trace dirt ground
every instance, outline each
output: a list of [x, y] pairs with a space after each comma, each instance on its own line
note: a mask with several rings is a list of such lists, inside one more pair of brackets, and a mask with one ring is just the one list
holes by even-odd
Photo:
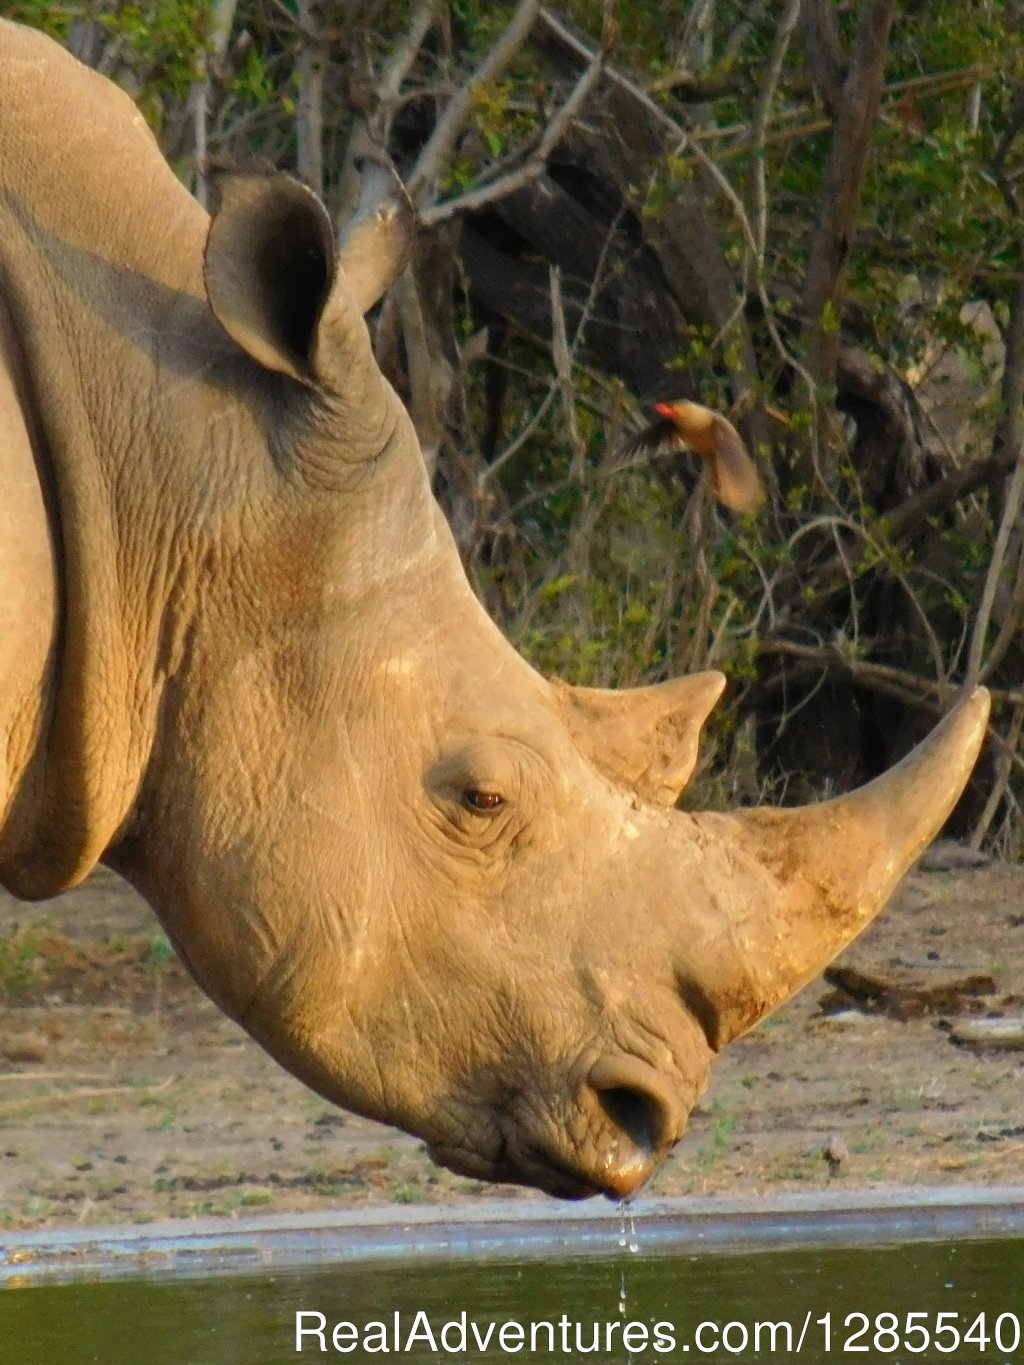
[[[262, 1211], [282, 1212], [371, 1203], [475, 1199], [508, 1194], [437, 1170], [417, 1141], [333, 1109], [288, 1077], [202, 997], [175, 961], [152, 913], [113, 874], [100, 870], [83, 888], [51, 903], [30, 907], [0, 897], [0, 1229]], [[724, 1053], [682, 1144], [645, 1193], [747, 1192], [828, 1185], [1024, 1183], [1024, 1051], [956, 1042], [956, 1031], [971, 1018], [1024, 1016], [1024, 866], [964, 866], [955, 849], [939, 847], [908, 877], [889, 910], [841, 959], [849, 995], [818, 979], [777, 1015]]]

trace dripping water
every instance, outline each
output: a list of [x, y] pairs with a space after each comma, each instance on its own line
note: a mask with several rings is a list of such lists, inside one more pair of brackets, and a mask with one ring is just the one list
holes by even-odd
[[[634, 1214], [631, 1206], [625, 1199], [619, 1202], [620, 1220], [619, 1245], [620, 1249], [634, 1255], [640, 1251], [636, 1231]], [[619, 1317], [625, 1321], [627, 1315], [627, 1304], [628, 1300], [625, 1267], [620, 1268], [620, 1280], [618, 1302]], [[631, 1352], [627, 1352], [627, 1365], [633, 1365], [633, 1357]]]
[[632, 1205], [626, 1200], [619, 1201], [620, 1220], [619, 1247], [631, 1254], [638, 1254], [639, 1248]]

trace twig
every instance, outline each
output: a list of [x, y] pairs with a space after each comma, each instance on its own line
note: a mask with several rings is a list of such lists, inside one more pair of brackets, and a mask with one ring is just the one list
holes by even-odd
[[580, 433], [575, 412], [575, 397], [572, 376], [572, 365], [565, 325], [565, 318], [561, 289], [561, 272], [557, 266], [551, 266], [549, 271], [552, 323], [552, 353], [561, 396], [567, 435], [572, 454], [570, 477], [575, 481], [581, 480], [585, 469], [586, 446]]
[[20, 1072], [0, 1073], [0, 1082], [15, 1081], [43, 1081], [72, 1079], [81, 1082], [110, 1080], [107, 1074], [97, 1074], [57, 1071], [59, 1072]]
[[1006, 747], [1000, 754], [996, 764], [995, 780], [985, 805], [969, 837], [969, 847], [976, 850], [980, 848], [986, 837], [1000, 805], [1006, 795], [1012, 768], [1012, 755], [1018, 750], [1024, 721], [1024, 704], [1014, 707], [1006, 740]]
[[985, 582], [969, 653], [968, 676], [975, 679], [981, 676], [985, 643], [996, 593], [1002, 573], [1010, 536], [1024, 502], [1024, 431], [1022, 427], [1022, 409], [1024, 405], [1024, 279], [1018, 278], [1014, 288], [1005, 340], [1005, 360], [1002, 387], [1003, 412], [995, 442], [1014, 455], [1015, 464], [1003, 501], [999, 525]]
[[128, 1085], [97, 1087], [83, 1086], [70, 1091], [60, 1091], [27, 1097], [0, 1105], [0, 1120], [20, 1111], [44, 1103], [48, 1105], [62, 1105], [74, 1103], [82, 1099], [100, 1098], [118, 1094], [127, 1094], [146, 1095], [159, 1093], [166, 1089], [176, 1081], [177, 1077], [172, 1075], [161, 1083], [146, 1086]]
[[[549, 383], [546, 394], [533, 417], [497, 458], [481, 471], [478, 477], [478, 491], [482, 491], [488, 481], [518, 452], [539, 426], [558, 391], [557, 381]], [[602, 283], [607, 260], [611, 245], [620, 224], [622, 210], [614, 218], [609, 226], [594, 273], [593, 279], [570, 348], [570, 358], [574, 363], [576, 353], [582, 344], [587, 326]]]
[[[926, 97], [942, 96], [974, 84], [979, 78], [991, 76], [994, 72], [988, 67], [979, 65], [890, 82], [885, 85], [882, 96], [887, 108], [910, 91]], [[771, 127], [764, 135], [764, 146], [773, 146], [815, 135], [834, 126], [831, 118], [813, 116], [809, 106], [802, 104], [779, 110]], [[752, 125], [745, 121], [692, 130], [691, 137], [697, 142], [703, 143], [728, 141], [731, 145], [721, 148], [716, 154], [719, 160], [749, 153], [752, 140]]]
[[994, 643], [988, 654], [980, 674], [980, 681], [985, 682], [999, 666], [1018, 633], [1024, 613], [1024, 539], [1019, 548], [1017, 571], [1009, 605]]
[[478, 477], [478, 491], [481, 492], [485, 486], [504, 465], [516, 454], [535, 432], [544, 418], [558, 391], [557, 383], [550, 383], [546, 393], [533, 416], [499, 455], [481, 471]]
[[836, 668], [863, 682], [868, 682], [898, 695], [900, 699], [913, 704], [932, 697], [942, 706], [948, 705], [960, 692], [959, 686], [942, 680], [929, 679], [902, 669], [850, 657], [837, 646], [829, 644], [805, 645], [792, 641], [775, 638], [766, 638], [760, 646], [763, 653], [790, 656]]
[[422, 209], [419, 215], [420, 222], [426, 227], [432, 227], [461, 213], [474, 212], [509, 195], [536, 180], [546, 169], [545, 162], [538, 157], [532, 156], [513, 170], [493, 181], [466, 191], [453, 199]]
[[1024, 446], [1022, 446], [1011, 478], [998, 529], [971, 640], [967, 672], [968, 681], [974, 682], [980, 678], [987, 632], [1011, 533], [1024, 500]]
[[305, 28], [297, 14], [292, 12], [281, 0], [271, 0], [271, 5], [286, 22], [289, 32], [298, 34], [300, 38], [306, 41], [313, 41], [318, 35]]
[[772, 49], [761, 86], [754, 120], [751, 127], [750, 144], [752, 155], [752, 196], [753, 200], [752, 221], [753, 236], [759, 262], [763, 265], [766, 242], [768, 210], [764, 155], [764, 139], [773, 102], [791, 37], [799, 18], [802, 0], [788, 0], [777, 26]]
[[718, 598], [720, 591], [709, 570], [704, 547], [706, 539], [705, 515], [712, 502], [706, 474], [699, 482], [691, 497], [688, 512], [688, 539], [691, 552], [691, 565], [689, 577], [689, 591], [684, 585], [683, 598], [697, 603], [696, 620], [692, 623], [690, 640], [686, 642], [681, 619], [672, 654], [672, 673], [691, 673], [706, 665], [708, 637], [710, 633], [710, 617]]
[[[937, 515], [1002, 472], [1009, 472], [1010, 464], [1006, 455], [1001, 453], [971, 463], [951, 472], [938, 482], [919, 491], [869, 525], [862, 526], [852, 522], [845, 523], [863, 539], [863, 548], [846, 555], [837, 555], [814, 568], [817, 592], [815, 600], [816, 606], [824, 606], [836, 592], [848, 585], [846, 572], [851, 566], [856, 574], [874, 568], [874, 562], [866, 565], [862, 562], [869, 547], [877, 551], [886, 544], [897, 546], [927, 526], [928, 519]], [[785, 589], [784, 603], [805, 587], [806, 570], [782, 566], [772, 582], [776, 590]], [[816, 519], [794, 533], [797, 539], [819, 524], [822, 519]], [[841, 582], [832, 581], [841, 573]]]

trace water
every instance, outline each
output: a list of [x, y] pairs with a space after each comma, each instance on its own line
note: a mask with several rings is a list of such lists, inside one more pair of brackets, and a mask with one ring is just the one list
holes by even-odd
[[620, 1248], [634, 1254], [639, 1253], [639, 1244], [636, 1230], [634, 1209], [628, 1201], [621, 1201], [619, 1205], [621, 1224], [618, 1244]]
[[[89, 1282], [0, 1289], [0, 1362], [8, 1365], [281, 1365], [303, 1360], [412, 1361], [628, 1361], [793, 1361], [798, 1330], [809, 1322], [800, 1356], [807, 1361], [986, 1361], [1024, 1363], [1024, 1240], [1016, 1240], [683, 1256], [630, 1255], [627, 1246], [604, 1259], [360, 1264], [219, 1277]], [[972, 1343], [952, 1350], [911, 1350], [944, 1323], [943, 1347], [981, 1321]], [[325, 1319], [325, 1353], [310, 1330], [296, 1352], [296, 1313], [308, 1329]], [[755, 1355], [755, 1323], [791, 1323], [792, 1343], [778, 1327], [774, 1347], [765, 1327]], [[399, 1341], [420, 1326], [409, 1355], [393, 1350], [396, 1312], [400, 1314]], [[894, 1350], [895, 1328], [878, 1314], [895, 1313], [901, 1338], [910, 1312], [912, 1330]], [[700, 1338], [708, 1351], [698, 1352], [694, 1333], [704, 1320], [713, 1324]], [[330, 1331], [341, 1322], [340, 1345], [356, 1349], [334, 1351]], [[981, 1329], [990, 1337], [982, 1351], [977, 1344]], [[423, 1323], [433, 1331], [437, 1349], [432, 1349]], [[1014, 1325], [1019, 1319], [1022, 1338], [1014, 1345]], [[559, 1324], [570, 1324], [564, 1343]], [[529, 1350], [533, 1324], [537, 1350]], [[573, 1332], [580, 1324], [580, 1350]]]

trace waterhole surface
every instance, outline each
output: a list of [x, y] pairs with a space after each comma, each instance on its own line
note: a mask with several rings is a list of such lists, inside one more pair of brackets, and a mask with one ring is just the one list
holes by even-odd
[[[550, 1218], [488, 1242], [492, 1222], [460, 1221], [445, 1257], [431, 1251], [429, 1238], [450, 1225], [428, 1220], [390, 1232], [382, 1220], [365, 1248], [350, 1227], [337, 1242], [317, 1241], [318, 1260], [269, 1252], [276, 1234], [268, 1219], [248, 1247], [261, 1247], [271, 1266], [239, 1272], [228, 1232], [211, 1230], [206, 1253], [187, 1261], [203, 1240], [185, 1225], [176, 1236], [175, 1274], [150, 1237], [130, 1274], [50, 1283], [44, 1267], [55, 1246], [26, 1236], [19, 1248], [0, 1251], [0, 1362], [16, 1365], [263, 1365], [309, 1360], [502, 1362], [506, 1361], [795, 1361], [993, 1361], [1024, 1365], [1024, 1247], [1019, 1206], [1008, 1210], [1011, 1237], [979, 1235], [977, 1219], [957, 1238], [888, 1245], [863, 1241], [869, 1223], [856, 1221], [858, 1245], [834, 1245], [845, 1220], [826, 1208], [823, 1222], [785, 1211], [753, 1236], [747, 1224], [716, 1243], [712, 1223], [687, 1225], [637, 1217], [635, 1254], [619, 1219]], [[874, 1210], [876, 1238], [893, 1211]]]

